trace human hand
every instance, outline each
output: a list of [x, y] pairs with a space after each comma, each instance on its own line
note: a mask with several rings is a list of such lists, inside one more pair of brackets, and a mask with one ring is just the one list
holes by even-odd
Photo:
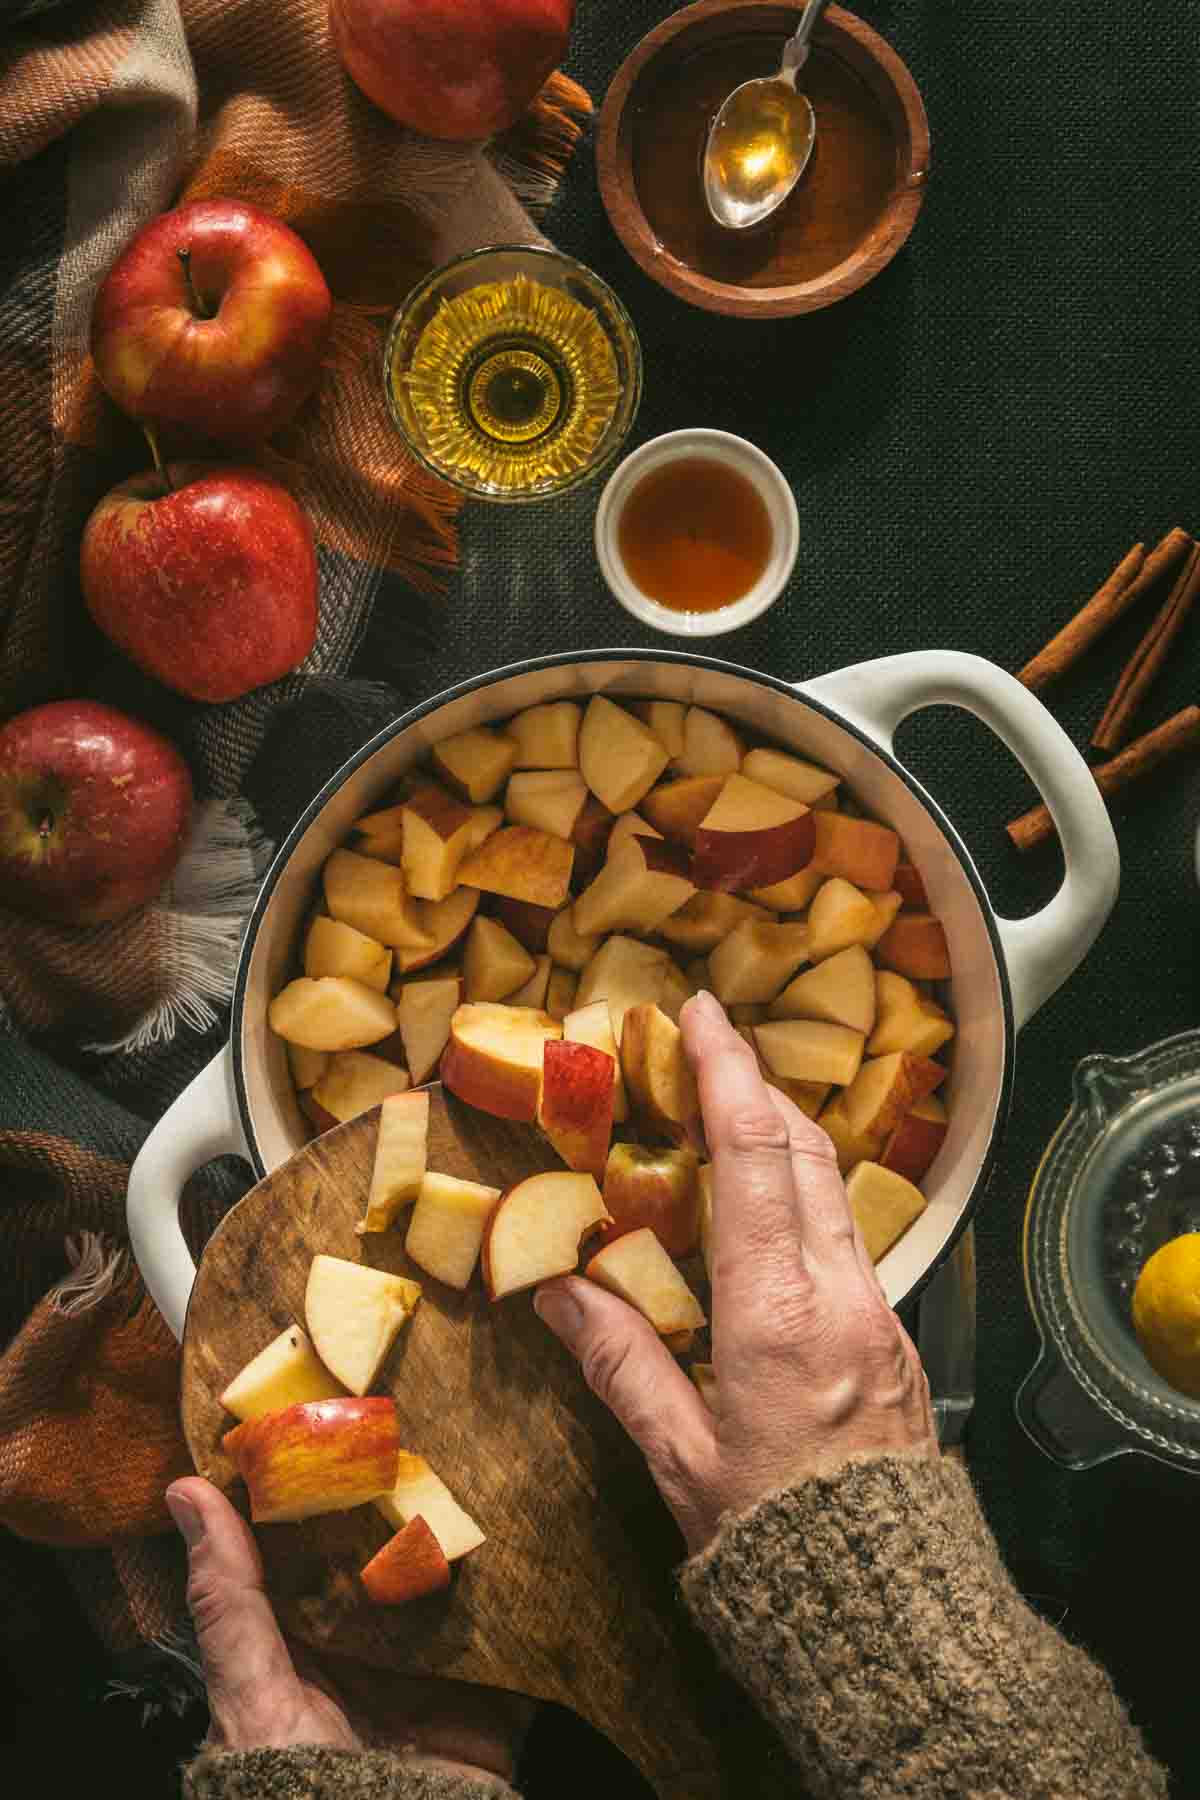
[[570, 1276], [544, 1285], [534, 1300], [540, 1316], [578, 1357], [587, 1381], [636, 1441], [693, 1554], [711, 1541], [723, 1514], [743, 1511], [770, 1491], [859, 1457], [899, 1452], [937, 1457], [937, 1443], [928, 1387], [916, 1350], [888, 1305], [852, 1217], [832, 1146], [825, 1133], [780, 1092], [764, 1084], [753, 1051], [733, 1029], [713, 996], [701, 993], [686, 1004], [681, 1016], [684, 1045], [697, 1077], [713, 1173], [712, 1329], [715, 1405], [711, 1410], [646, 1320], [596, 1283]]
[[285, 1641], [264, 1590], [262, 1563], [250, 1528], [218, 1489], [197, 1476], [175, 1482], [167, 1491], [167, 1504], [188, 1548], [188, 1603], [198, 1637], [211, 1714], [210, 1746], [230, 1750], [316, 1744], [348, 1749], [384, 1748], [420, 1758], [425, 1766], [448, 1767], [477, 1778], [486, 1775], [512, 1776], [518, 1745], [533, 1715], [533, 1704], [520, 1697], [451, 1681], [402, 1678], [343, 1659], [317, 1657]]

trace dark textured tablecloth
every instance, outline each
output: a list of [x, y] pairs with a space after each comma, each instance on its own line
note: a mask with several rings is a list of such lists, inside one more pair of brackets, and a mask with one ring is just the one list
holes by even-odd
[[[647, 384], [634, 441], [689, 424], [723, 427], [759, 442], [792, 479], [801, 515], [800, 559], [786, 597], [754, 626], [710, 643], [714, 654], [791, 680], [888, 652], [935, 646], [973, 650], [1013, 670], [1077, 607], [1136, 538], [1152, 542], [1173, 523], [1200, 529], [1197, 326], [1200, 321], [1200, 21], [1193, 6], [1156, 1], [882, 0], [859, 9], [907, 60], [928, 105], [934, 175], [911, 244], [872, 286], [822, 314], [759, 325], [693, 311], [642, 275], [607, 225], [589, 152], [580, 153], [547, 228], [557, 243], [604, 274], [629, 304], [644, 344]], [[1013, 1395], [1037, 1348], [1020, 1275], [1020, 1230], [1027, 1189], [1041, 1150], [1067, 1107], [1072, 1066], [1088, 1051], [1128, 1052], [1197, 1022], [1198, 895], [1192, 865], [1199, 775], [1190, 761], [1171, 768], [1120, 808], [1123, 886], [1113, 918], [1085, 964], [1024, 1031], [1019, 1044], [1014, 1110], [997, 1173], [979, 1213], [979, 1374], [969, 1460], [1005, 1554], [1025, 1592], [1106, 1663], [1155, 1751], [1177, 1771], [1178, 1793], [1200, 1792], [1189, 1634], [1200, 1484], [1134, 1456], [1075, 1475], [1054, 1467], [1027, 1441], [1013, 1417]], [[428, 690], [523, 654], [669, 641], [641, 628], [606, 594], [591, 551], [595, 490], [540, 509], [468, 509], [463, 570]], [[899, 750], [958, 823], [1001, 911], [1024, 915], [1047, 900], [1061, 873], [1056, 849], [1020, 860], [1000, 828], [1032, 795], [1016, 761], [971, 718], [937, 709], [902, 729]], [[599, 100], [623, 56], [670, 8], [644, 0], [581, 0], [569, 67]], [[1047, 697], [1081, 744], [1142, 625], [1121, 629]], [[1196, 623], [1185, 632], [1146, 710], [1147, 724], [1196, 699]]]

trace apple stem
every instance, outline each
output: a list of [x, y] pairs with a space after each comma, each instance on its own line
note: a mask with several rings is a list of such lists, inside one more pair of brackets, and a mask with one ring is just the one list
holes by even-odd
[[169, 471], [162, 458], [159, 446], [156, 429], [149, 425], [143, 424], [143, 430], [150, 447], [155, 467], [164, 484], [164, 492], [169, 493], [174, 491], [173, 483], [170, 478]]
[[38, 822], [38, 835], [41, 840], [47, 840], [53, 832], [55, 820], [52, 811], [46, 810], [41, 816]]
[[179, 248], [177, 254], [182, 267], [191, 305], [197, 317], [208, 320], [215, 314], [207, 308], [199, 296], [192, 274], [190, 264], [191, 252], [189, 248]]

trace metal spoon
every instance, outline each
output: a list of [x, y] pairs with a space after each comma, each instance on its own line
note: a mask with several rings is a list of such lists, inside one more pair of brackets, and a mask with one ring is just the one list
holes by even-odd
[[717, 224], [741, 231], [763, 222], [784, 202], [805, 170], [815, 142], [815, 117], [809, 99], [795, 87], [797, 78], [808, 58], [811, 38], [829, 0], [808, 0], [801, 24], [784, 47], [779, 75], [744, 82], [728, 96], [711, 124], [703, 156], [703, 183], [707, 205]]

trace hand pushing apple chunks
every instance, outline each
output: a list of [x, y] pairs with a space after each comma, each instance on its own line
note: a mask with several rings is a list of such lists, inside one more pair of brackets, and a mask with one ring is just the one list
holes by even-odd
[[590, 1174], [562, 1171], [531, 1176], [508, 1190], [494, 1208], [487, 1223], [482, 1248], [482, 1270], [489, 1298], [496, 1301], [558, 1275], [570, 1273], [578, 1266], [581, 1242], [609, 1218], [596, 1181]]
[[926, 1208], [927, 1202], [918, 1188], [899, 1174], [874, 1162], [860, 1161], [845, 1180], [847, 1197], [868, 1254], [874, 1263], [878, 1263]]
[[614, 1293], [641, 1312], [664, 1339], [703, 1328], [708, 1321], [686, 1281], [651, 1228], [644, 1226], [607, 1244], [586, 1264], [585, 1275]]
[[396, 1606], [446, 1588], [450, 1580], [449, 1564], [435, 1535], [422, 1516], [417, 1515], [397, 1532], [360, 1571], [360, 1578], [369, 1599], [376, 1605]]
[[297, 1404], [243, 1423], [224, 1435], [223, 1446], [249, 1491], [253, 1523], [291, 1522], [364, 1504], [392, 1491], [401, 1446], [394, 1402], [384, 1397], [345, 1397]]
[[365, 1214], [355, 1229], [360, 1235], [389, 1229], [404, 1206], [417, 1199], [426, 1170], [429, 1123], [429, 1090], [395, 1094], [384, 1100], [381, 1109], [371, 1181]]
[[603, 696], [594, 694], [588, 705], [579, 734], [579, 768], [591, 792], [614, 816], [637, 807], [664, 769], [670, 757], [658, 738], [638, 719]]
[[340, 1397], [345, 1391], [319, 1360], [306, 1333], [297, 1324], [289, 1326], [251, 1360], [220, 1394], [220, 1404], [244, 1423], [298, 1404]]
[[305, 1317], [314, 1347], [329, 1371], [353, 1394], [362, 1395], [372, 1385], [403, 1324], [412, 1316], [421, 1294], [420, 1285], [406, 1278], [327, 1255], [316, 1255], [311, 1265], [305, 1297]]
[[814, 815], [806, 804], [793, 801], [736, 773], [726, 777], [719, 794], [696, 830], [691, 869], [697, 887], [727, 891], [759, 889], [784, 880], [807, 866], [812, 859], [816, 828]]

